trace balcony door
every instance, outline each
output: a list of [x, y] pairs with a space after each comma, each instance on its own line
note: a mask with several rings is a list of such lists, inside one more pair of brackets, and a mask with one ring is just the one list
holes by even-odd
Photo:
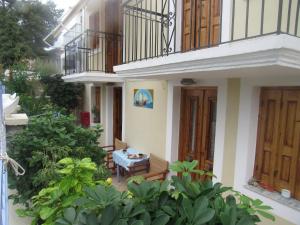
[[199, 160], [199, 169], [210, 171], [214, 170], [213, 169], [214, 148], [215, 138], [216, 122], [217, 98], [217, 88], [182, 88], [181, 107], [180, 135], [179, 152], [179, 160], [184, 161]]
[[220, 33], [221, 25], [220, 27], [221, 4], [221, 0], [183, 0], [183, 8], [182, 41], [182, 51], [188, 51], [194, 49], [203, 48], [212, 46], [217, 45], [220, 41]]
[[106, 34], [105, 41], [106, 39], [105, 64], [105, 72], [112, 73], [113, 73], [113, 66], [121, 63], [122, 49], [122, 40], [120, 36], [118, 36], [122, 33], [122, 29], [123, 23], [121, 9], [121, 0], [108, 0], [110, 1], [106, 1], [105, 10], [105, 30]]

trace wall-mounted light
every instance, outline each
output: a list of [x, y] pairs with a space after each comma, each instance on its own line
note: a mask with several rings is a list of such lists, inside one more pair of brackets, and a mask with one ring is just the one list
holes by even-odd
[[181, 80], [181, 84], [184, 85], [192, 85], [196, 84], [196, 81], [193, 79], [189, 78], [185, 78]]
[[114, 86], [116, 84], [112, 82], [108, 82], [107, 81], [106, 86]]

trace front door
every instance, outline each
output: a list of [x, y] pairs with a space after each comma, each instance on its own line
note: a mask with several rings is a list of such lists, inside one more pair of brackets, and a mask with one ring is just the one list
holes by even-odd
[[182, 51], [188, 51], [194, 49], [203, 48], [216, 45], [220, 42], [220, 37], [221, 21], [220, 17], [221, 13], [221, 9], [220, 4], [221, 0], [183, 0], [183, 13], [182, 46]]
[[200, 169], [208, 171], [213, 171], [214, 145], [215, 139], [216, 117], [217, 95], [217, 88], [182, 88], [181, 107], [180, 135], [179, 152], [179, 161], [187, 161], [198, 160]]
[[117, 139], [122, 140], [122, 87], [115, 87], [113, 93], [114, 94], [113, 99], [113, 137], [115, 138], [119, 138]]
[[299, 176], [300, 160], [300, 88], [288, 87], [276, 87], [274, 88], [262, 88], [261, 94], [259, 119], [257, 139], [257, 144], [255, 168], [254, 175], [261, 183], [270, 187], [280, 192], [283, 189], [287, 189], [291, 191], [292, 196], [300, 200], [300, 180]]

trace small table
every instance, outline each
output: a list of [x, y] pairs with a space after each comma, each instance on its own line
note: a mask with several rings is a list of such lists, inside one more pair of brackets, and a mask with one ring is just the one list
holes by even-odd
[[125, 170], [129, 171], [129, 167], [133, 165], [135, 163], [141, 162], [145, 160], [149, 159], [149, 156], [144, 154], [146, 157], [145, 157], [138, 159], [129, 159], [128, 156], [130, 154], [143, 154], [142, 152], [132, 148], [128, 148], [126, 152], [125, 152], [122, 150], [120, 150], [114, 151], [112, 155], [114, 163], [116, 164], [117, 168], [117, 174], [118, 182], [120, 182], [120, 166], [124, 168]]

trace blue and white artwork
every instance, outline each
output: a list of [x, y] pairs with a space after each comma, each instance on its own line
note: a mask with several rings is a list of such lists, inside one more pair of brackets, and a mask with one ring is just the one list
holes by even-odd
[[153, 90], [151, 89], [134, 89], [134, 105], [138, 107], [149, 108], [149, 109], [153, 109]]

